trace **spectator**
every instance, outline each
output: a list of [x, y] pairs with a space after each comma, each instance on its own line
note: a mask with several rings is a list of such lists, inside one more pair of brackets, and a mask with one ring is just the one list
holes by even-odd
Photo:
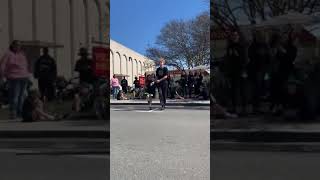
[[118, 77], [117, 79], [115, 75], [114, 74], [111, 80], [111, 86], [113, 94], [113, 98], [116, 99], [117, 99], [117, 96], [119, 92], [120, 87]]
[[38, 81], [38, 86], [41, 94], [41, 98], [44, 100], [46, 99], [49, 101], [53, 100], [55, 96], [55, 86], [54, 84], [56, 80], [57, 76], [57, 68], [55, 60], [49, 55], [47, 46], [43, 49], [43, 55], [36, 61], [35, 65], [34, 76]]
[[6, 78], [8, 82], [9, 90], [10, 117], [11, 119], [15, 119], [22, 116], [22, 109], [25, 98], [27, 88], [29, 79], [30, 75], [31, 76], [29, 63], [25, 55], [22, 51], [20, 41], [14, 40], [11, 44], [8, 51], [5, 53], [0, 62], [0, 71], [1, 77]]
[[80, 84], [78, 93], [77, 91], [74, 98], [74, 107], [76, 112], [79, 112], [81, 109], [82, 99], [80, 98], [86, 98], [91, 89], [93, 89], [93, 83], [96, 81], [93, 69], [93, 65], [92, 61], [88, 56], [88, 50], [85, 48], [80, 48], [79, 53], [80, 59], [76, 62], [75, 71], [79, 73]]
[[246, 100], [244, 95], [244, 91], [242, 75], [246, 70], [246, 65], [245, 50], [243, 46], [240, 41], [240, 37], [238, 33], [234, 31], [231, 38], [228, 43], [226, 56], [227, 65], [228, 69], [227, 70], [226, 75], [229, 80], [231, 87], [230, 89], [231, 91], [232, 112], [237, 112], [237, 107], [241, 105], [242, 111], [246, 111], [244, 110], [246, 106]]
[[139, 94], [141, 86], [140, 87], [140, 83], [137, 76], [136, 78], [135, 76], [134, 85], [134, 97], [136, 97], [137, 92]]
[[280, 114], [283, 106], [283, 98], [285, 95], [285, 85], [286, 81], [280, 67], [281, 61], [286, 58], [286, 51], [284, 47], [282, 42], [281, 37], [279, 34], [275, 34], [272, 36], [271, 43], [271, 72], [270, 70], [271, 77], [270, 81], [271, 101], [272, 102], [271, 109], [273, 113]]
[[287, 91], [285, 96], [283, 106], [284, 104], [284, 115], [285, 119], [290, 120], [299, 119], [297, 118], [301, 117], [304, 104], [304, 102], [303, 97], [304, 97], [302, 89], [299, 81], [293, 78], [293, 76], [288, 80], [286, 89]]
[[196, 76], [195, 90], [195, 94], [198, 95], [200, 94], [200, 88], [202, 85], [203, 77], [200, 71], [197, 77]]
[[183, 70], [181, 75], [180, 84], [180, 85], [182, 89], [182, 95], [183, 97], [187, 97], [187, 90], [188, 86], [187, 81], [187, 76], [185, 70]]
[[248, 66], [248, 76], [252, 89], [252, 102], [251, 102], [254, 108], [255, 108], [254, 111], [258, 112], [260, 107], [260, 98], [265, 95], [265, 83], [264, 79], [268, 70], [268, 69], [270, 62], [270, 50], [265, 38], [265, 36], [262, 32], [258, 32], [254, 35], [254, 39], [248, 50], [250, 60]]
[[44, 111], [44, 105], [42, 101], [41, 100], [41, 96], [39, 92], [35, 90], [32, 90], [26, 99], [23, 105], [22, 118], [23, 116], [23, 122], [29, 122], [47, 120], [59, 120], [60, 118], [53, 115], [51, 115]]
[[192, 95], [194, 87], [195, 81], [195, 77], [192, 71], [190, 71], [188, 77], [188, 86], [189, 98], [192, 98]]
[[122, 89], [125, 94], [127, 94], [128, 86], [128, 82], [124, 76], [121, 82]]
[[211, 114], [215, 116], [215, 118], [236, 118], [239, 117], [235, 114], [232, 114], [228, 112], [227, 111], [227, 110], [217, 103], [216, 100], [212, 94], [210, 95], [211, 103]]
[[120, 90], [117, 95], [117, 100], [128, 100], [128, 98], [127, 98], [122, 90]]

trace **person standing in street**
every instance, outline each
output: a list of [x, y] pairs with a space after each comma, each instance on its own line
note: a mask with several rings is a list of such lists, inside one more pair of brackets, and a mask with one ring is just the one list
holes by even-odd
[[166, 105], [166, 101], [168, 88], [168, 80], [167, 82], [168, 75], [168, 71], [167, 67], [164, 66], [165, 62], [166, 61], [162, 58], [160, 58], [160, 67], [157, 68], [156, 73], [156, 78], [157, 78], [156, 82], [158, 86], [160, 102], [161, 106], [161, 110], [164, 110]]
[[1, 59], [0, 64], [0, 74], [2, 78], [6, 78], [9, 88], [9, 93], [10, 115], [10, 119], [15, 119], [22, 116], [22, 110], [24, 101], [26, 97], [26, 93], [29, 80], [30, 76], [31, 76], [29, 63], [25, 55], [22, 51], [20, 41], [14, 40], [11, 44], [8, 51], [4, 55]]
[[122, 89], [125, 94], [127, 94], [128, 82], [124, 76], [121, 82]]
[[120, 87], [118, 77], [117, 79], [115, 75], [114, 74], [112, 79], [111, 77], [111, 85], [113, 94], [113, 98], [116, 99], [117, 99], [117, 94], [119, 93]]
[[49, 51], [47, 47], [43, 48], [43, 55], [36, 61], [35, 65], [34, 76], [38, 81], [38, 86], [40, 91], [41, 97], [42, 100], [46, 100], [50, 101], [54, 99], [55, 93], [55, 86], [54, 84], [56, 80], [57, 76], [57, 70], [56, 61], [49, 55]]

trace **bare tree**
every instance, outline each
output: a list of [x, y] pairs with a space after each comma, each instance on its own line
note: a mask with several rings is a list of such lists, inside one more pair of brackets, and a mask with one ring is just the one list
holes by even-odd
[[157, 38], [156, 45], [155, 47], [148, 47], [146, 55], [151, 59], [158, 59], [159, 57], [163, 57], [167, 59], [170, 64], [175, 64], [181, 67], [185, 67], [192, 68], [192, 67], [204, 64], [209, 64], [210, 54], [210, 17], [208, 12], [206, 12], [201, 14], [195, 18], [191, 20], [186, 21], [180, 20], [174, 20], [168, 23], [161, 29], [160, 34]]
[[239, 30], [239, 23], [241, 20], [240, 18], [246, 19], [249, 24], [255, 24], [259, 21], [263, 21], [269, 18], [274, 16], [278, 16], [284, 14], [288, 12], [297, 12], [305, 14], [311, 14], [315, 13], [320, 12], [320, 0], [211, 0], [211, 8], [212, 20], [215, 26], [216, 26], [223, 30], [231, 29], [234, 30]]

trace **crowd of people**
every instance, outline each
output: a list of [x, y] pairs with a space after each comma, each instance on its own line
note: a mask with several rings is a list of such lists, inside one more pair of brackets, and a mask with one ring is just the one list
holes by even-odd
[[[226, 53], [222, 61], [216, 67], [226, 80], [228, 84], [223, 88], [219, 87], [218, 78], [214, 76], [213, 85], [213, 95], [211, 99], [215, 99], [215, 105], [219, 105], [219, 107], [225, 106], [234, 117], [241, 115], [245, 116], [251, 113], [259, 114], [267, 112], [271, 112], [274, 115], [281, 115], [289, 119], [298, 118], [306, 118], [311, 119], [315, 118], [316, 106], [314, 102], [318, 102], [319, 99], [311, 102], [309, 97], [319, 97], [314, 94], [308, 93], [316, 88], [312, 84], [319, 83], [315, 74], [316, 70], [305, 73], [304, 68], [295, 65], [298, 52], [298, 48], [295, 44], [295, 38], [292, 32], [287, 32], [285, 35], [275, 31], [268, 40], [264, 33], [260, 31], [254, 33], [252, 42], [247, 46], [238, 32], [233, 32], [227, 46]], [[228, 115], [221, 108], [215, 108], [217, 114], [221, 114]]]
[[[56, 96], [57, 69], [56, 60], [49, 55], [49, 50], [46, 46], [42, 50], [42, 54], [33, 65], [30, 60], [28, 60], [19, 41], [15, 40], [11, 44], [8, 50], [2, 57], [0, 63], [0, 75], [2, 84], [6, 83], [8, 87], [8, 99], [10, 115], [11, 119], [21, 118], [25, 121], [50, 120], [58, 120], [62, 118], [58, 116], [48, 114], [44, 109], [45, 103], [54, 100]], [[79, 73], [80, 84], [75, 92], [74, 97], [73, 109], [77, 112], [81, 111], [82, 105], [81, 97], [85, 97], [89, 89], [93, 88], [96, 78], [94, 73], [92, 60], [88, 56], [88, 52], [86, 48], [80, 48], [79, 54], [80, 58], [77, 62], [74, 70]], [[38, 89], [31, 89], [30, 85], [32, 76], [38, 80]]]
[[[209, 95], [208, 90], [208, 85], [203, 82], [203, 76], [201, 72], [196, 72], [194, 73], [190, 71], [188, 75], [185, 70], [183, 70], [180, 77], [176, 78], [171, 75], [169, 71], [167, 72], [168, 74], [166, 80], [167, 85], [166, 89], [167, 89], [166, 97], [172, 99], [177, 99], [198, 98], [202, 97], [204, 99], [208, 99]], [[132, 87], [129, 86], [126, 77], [123, 77], [120, 83], [119, 80], [114, 74], [111, 80], [111, 84], [112, 94], [114, 99], [120, 99], [118, 100], [128, 99], [127, 94], [132, 93], [132, 98], [142, 98], [146, 91], [148, 94], [152, 94], [152, 97], [156, 97], [156, 88], [149, 86], [158, 79], [155, 72], [154, 74], [148, 74], [145, 78], [144, 85], [141, 84], [139, 79], [135, 76]]]

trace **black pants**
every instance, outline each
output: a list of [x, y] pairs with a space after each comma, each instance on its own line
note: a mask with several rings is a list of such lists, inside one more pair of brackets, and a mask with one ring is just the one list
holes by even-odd
[[127, 94], [127, 86], [122, 86], [122, 89], [125, 94]]
[[188, 86], [189, 90], [188, 88], [189, 97], [191, 98], [192, 97], [193, 89], [194, 89], [192, 84], [189, 84]]
[[52, 80], [43, 79], [39, 79], [38, 82], [38, 84], [39, 90], [43, 99], [44, 95], [49, 101], [53, 100], [55, 96], [55, 90], [54, 81]]
[[162, 106], [165, 106], [166, 105], [166, 101], [168, 89], [168, 83], [167, 81], [163, 81], [159, 83], [158, 87], [160, 102]]
[[231, 89], [231, 95], [232, 111], [236, 111], [237, 106], [241, 106], [241, 108], [245, 108], [245, 107], [247, 104], [247, 95], [246, 81], [239, 76], [235, 76], [230, 79]]

